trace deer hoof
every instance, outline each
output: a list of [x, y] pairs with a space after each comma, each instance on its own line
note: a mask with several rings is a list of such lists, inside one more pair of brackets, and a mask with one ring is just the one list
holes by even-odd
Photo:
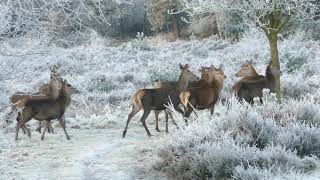
[[126, 131], [123, 131], [122, 138], [125, 138], [126, 134]]
[[161, 132], [159, 128], [154, 129], [158, 132]]

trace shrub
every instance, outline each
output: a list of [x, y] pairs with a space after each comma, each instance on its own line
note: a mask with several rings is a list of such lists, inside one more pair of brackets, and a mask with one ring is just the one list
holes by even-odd
[[[247, 104], [242, 105], [231, 99], [228, 103], [228, 109], [223, 105], [219, 116], [215, 116], [211, 121], [207, 119], [194, 123], [186, 128], [166, 137], [153, 149], [162, 160], [156, 164], [157, 170], [165, 171], [168, 175], [178, 179], [204, 179], [208, 178], [219, 179], [223, 178], [254, 179], [260, 179], [259, 176], [267, 178], [278, 176], [279, 174], [304, 173], [315, 170], [319, 165], [317, 157], [320, 157], [320, 153], [316, 150], [320, 148], [320, 128], [312, 125], [313, 121], [311, 120], [306, 123], [299, 119], [313, 119], [312, 113], [301, 111], [304, 113], [291, 109], [291, 114], [287, 113], [289, 105], [291, 107], [297, 104], [295, 108], [299, 108], [299, 101], [302, 105], [306, 100], [295, 100], [284, 105], [276, 104], [271, 95], [270, 97], [265, 97], [264, 106], [251, 106]], [[276, 122], [273, 117], [278, 114], [287, 114], [277, 118], [289, 118], [284, 120], [288, 124]], [[280, 109], [276, 112], [274, 109]]]

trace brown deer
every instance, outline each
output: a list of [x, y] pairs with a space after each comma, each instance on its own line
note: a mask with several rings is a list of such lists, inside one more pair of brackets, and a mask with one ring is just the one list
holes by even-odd
[[[193, 107], [194, 108], [199, 110], [210, 109], [211, 115], [213, 115], [215, 103], [218, 101], [219, 95], [222, 89], [224, 80], [226, 77], [222, 69], [220, 68], [216, 68], [212, 65], [211, 68], [203, 68], [200, 70], [202, 75], [201, 76], [201, 80], [199, 80], [195, 86], [188, 89], [180, 94], [180, 99], [186, 111], [185, 116], [183, 117], [188, 118], [193, 111]], [[185, 119], [186, 123], [187, 125], [187, 119]]]
[[[250, 81], [262, 79], [264, 78], [264, 76], [257, 74], [257, 73], [251, 62], [249, 62], [248, 59], [244, 65], [243, 64], [240, 70], [234, 75], [237, 77], [244, 77], [234, 85], [233, 85], [232, 89], [232, 93], [237, 96], [242, 82], [245, 81]], [[239, 100], [241, 100], [240, 97]]]
[[174, 109], [183, 114], [183, 111], [179, 107], [180, 101], [179, 96], [180, 92], [186, 89], [188, 85], [188, 81], [190, 74], [188, 69], [189, 67], [187, 63], [185, 66], [180, 65], [181, 71], [177, 86], [170, 88], [143, 89], [137, 91], [132, 98], [132, 110], [128, 116], [125, 128], [123, 132], [123, 138], [125, 138], [129, 123], [133, 116], [137, 114], [141, 109], [144, 111], [142, 116], [140, 120], [142, 123], [148, 136], [152, 136], [146, 125], [145, 121], [149, 114], [150, 114], [151, 110], [155, 110], [159, 111], [166, 110], [166, 104], [172, 103]]
[[[53, 66], [49, 68], [51, 72], [50, 75], [50, 80], [49, 84], [44, 84], [39, 88], [39, 92], [33, 93], [28, 93], [18, 92], [13, 95], [10, 97], [11, 109], [11, 113], [12, 113], [17, 110], [23, 108], [25, 103], [28, 99], [45, 99], [50, 98], [55, 99], [58, 97], [59, 91], [59, 87], [61, 87], [61, 84], [59, 80], [61, 79], [61, 75], [57, 72], [58, 67], [57, 66]], [[48, 125], [48, 133], [52, 132], [53, 134], [53, 129], [50, 122]], [[23, 124], [22, 129], [25, 135], [26, 133], [26, 129], [24, 125]], [[40, 124], [37, 129], [41, 134], [41, 121]], [[18, 118], [17, 121], [19, 120]]]
[[254, 100], [253, 102], [254, 97], [259, 97], [261, 103], [263, 103], [262, 99], [263, 95], [262, 90], [265, 88], [270, 90], [270, 92], [275, 92], [275, 76], [276, 70], [270, 65], [268, 65], [266, 69], [265, 76], [259, 76], [259, 78], [254, 80], [244, 80], [240, 81], [233, 86], [233, 89], [236, 95], [241, 103], [243, 99], [247, 102], [251, 104], [253, 104]]
[[264, 78], [264, 76], [257, 74], [257, 73], [254, 67], [251, 62], [247, 61], [246, 62], [244, 65], [243, 64], [240, 70], [234, 75], [237, 77], [244, 77], [239, 81], [250, 80], [257, 80], [263, 78]]
[[[24, 107], [24, 103], [29, 99], [47, 99], [50, 94], [49, 90], [48, 89], [49, 85], [47, 84], [45, 84], [40, 87], [39, 92], [33, 93], [28, 93], [18, 92], [14, 94], [9, 98], [10, 100], [11, 106], [11, 110], [10, 114]], [[50, 124], [49, 127], [48, 132], [54, 132]], [[26, 131], [25, 126], [22, 126], [23, 133], [26, 134]], [[40, 133], [39, 129], [41, 129], [41, 127], [40, 125], [37, 129]], [[17, 121], [19, 120], [18, 118]]]
[[[59, 96], [55, 99], [50, 98], [44, 99], [29, 99], [25, 101], [24, 107], [18, 115], [19, 120], [16, 127], [16, 133], [15, 140], [19, 139], [18, 138], [18, 134], [19, 130], [22, 126], [33, 118], [40, 121], [51, 121], [49, 120], [57, 119], [63, 129], [67, 139], [69, 140], [70, 138], [67, 133], [65, 127], [64, 118], [64, 114], [66, 109], [71, 101], [71, 94], [76, 90], [72, 86], [65, 81], [59, 80], [62, 85], [60, 89]], [[41, 136], [41, 140], [43, 140], [48, 124], [47, 122], [46, 122], [46, 126]], [[31, 137], [30, 130], [26, 127], [28, 136]]]
[[[166, 88], [168, 89], [173, 88], [178, 86], [178, 81], [160, 81], [155, 84], [154, 88]], [[200, 80], [200, 78], [194, 74], [188, 69], [186, 69], [186, 70], [190, 76], [189, 77], [189, 85], [191, 85]], [[155, 110], [154, 112], [155, 112], [156, 127], [155, 130], [159, 132], [160, 132], [159, 125], [159, 118], [158, 118], [160, 111]], [[173, 120], [171, 113], [167, 111], [163, 111], [165, 112], [166, 128], [166, 132], [168, 132], [168, 121], [169, 115]], [[180, 64], [180, 69], [182, 69], [183, 68]], [[174, 120], [172, 121], [176, 124]]]

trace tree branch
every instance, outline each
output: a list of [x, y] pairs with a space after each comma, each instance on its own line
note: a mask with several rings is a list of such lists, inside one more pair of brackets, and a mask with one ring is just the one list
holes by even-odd
[[277, 28], [277, 33], [280, 32], [283, 27], [286, 26], [290, 18], [290, 16], [288, 15], [286, 15], [284, 20]]

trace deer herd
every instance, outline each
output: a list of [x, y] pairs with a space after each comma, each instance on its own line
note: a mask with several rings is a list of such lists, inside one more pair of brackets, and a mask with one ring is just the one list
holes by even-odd
[[[188, 64], [183, 65], [179, 64], [181, 72], [178, 81], [163, 81], [157, 82], [154, 88], [142, 89], [138, 90], [132, 97], [132, 109], [128, 116], [122, 137], [125, 138], [130, 120], [141, 110], [144, 110], [140, 120], [148, 136], [152, 136], [146, 124], [146, 120], [150, 113], [154, 110], [156, 123], [156, 130], [159, 131], [159, 120], [158, 116], [161, 111], [165, 111], [166, 129], [168, 133], [168, 120], [170, 116], [176, 126], [176, 124], [171, 113], [167, 109], [169, 105], [176, 111], [182, 114], [185, 120], [186, 125], [188, 125], [188, 118], [194, 110], [210, 110], [211, 115], [213, 115], [215, 105], [219, 99], [220, 93], [223, 87], [224, 80], [226, 77], [221, 66], [217, 68], [213, 66], [205, 67], [201, 67], [199, 70], [201, 74], [200, 78], [190, 71]], [[43, 140], [46, 131], [54, 133], [53, 129], [51, 125], [51, 120], [57, 119], [64, 132], [65, 136], [69, 140], [70, 138], [65, 128], [64, 114], [71, 101], [71, 95], [78, 92], [73, 86], [67, 83], [57, 71], [58, 67], [54, 65], [51, 69], [50, 80], [48, 84], [43, 84], [36, 93], [28, 93], [18, 92], [10, 97], [11, 107], [11, 113], [17, 112], [17, 120], [15, 139], [17, 141], [20, 127], [24, 133], [31, 137], [30, 129], [25, 124], [32, 119], [40, 121], [37, 130], [41, 133], [41, 140]], [[273, 92], [275, 91], [275, 70], [270, 64], [266, 68], [265, 76], [257, 74], [256, 70], [248, 60], [234, 76], [243, 78], [232, 87], [232, 93], [237, 97], [240, 102], [244, 100], [250, 104], [254, 103], [253, 99], [257, 96], [262, 104], [262, 90], [265, 88]]]

